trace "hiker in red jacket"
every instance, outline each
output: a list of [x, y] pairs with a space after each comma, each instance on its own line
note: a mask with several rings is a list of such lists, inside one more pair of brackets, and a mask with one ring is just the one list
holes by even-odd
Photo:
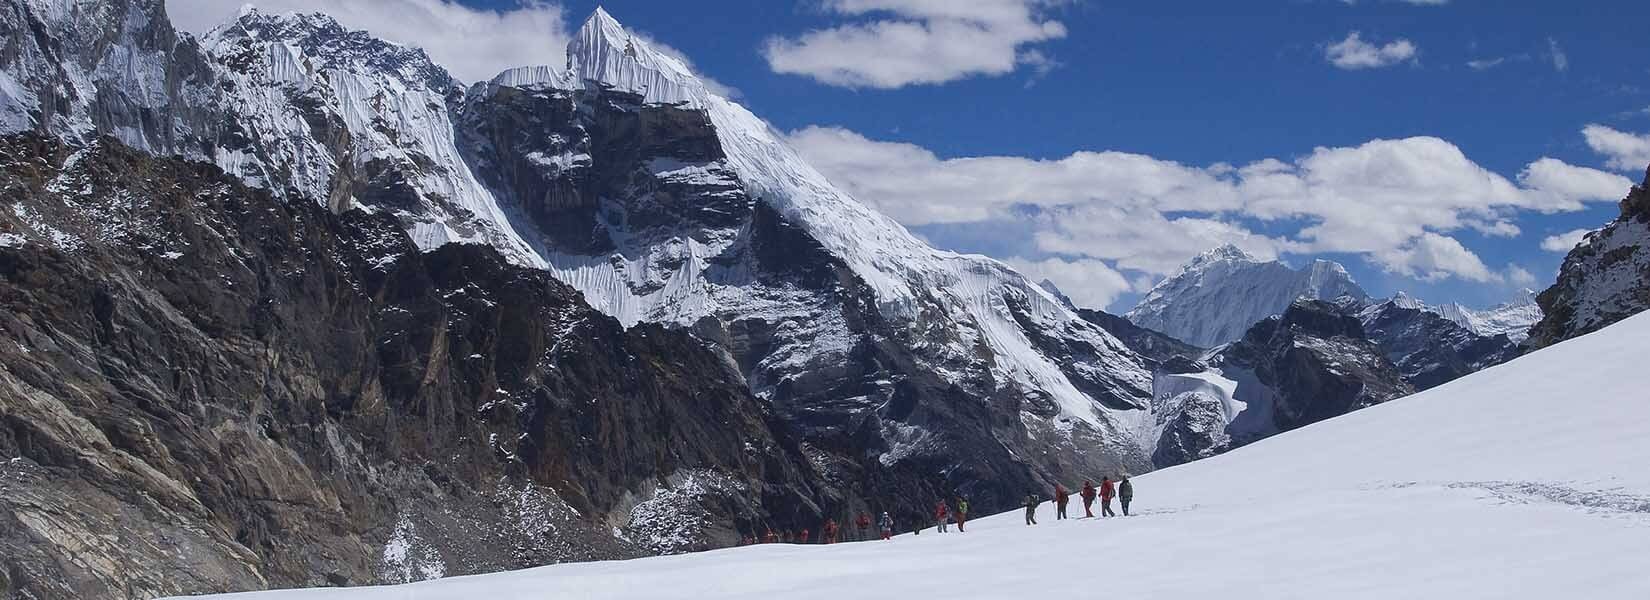
[[948, 508], [945, 502], [942, 500], [936, 503], [935, 514], [938, 530], [938, 532], [947, 532], [948, 514]]
[[868, 530], [871, 524], [871, 517], [866, 513], [862, 511], [857, 518], [855, 523], [859, 531], [857, 540], [862, 541], [868, 539]]
[[804, 544], [808, 544], [810, 539], [810, 530], [806, 528], [801, 530], [799, 537], [798, 543]]
[[1096, 491], [1090, 481], [1085, 481], [1082, 489], [1080, 493], [1083, 501], [1086, 517], [1090, 518], [1094, 517], [1092, 510], [1092, 506], [1096, 496]]
[[1111, 507], [1111, 501], [1115, 493], [1114, 483], [1107, 477], [1103, 477], [1099, 491], [1099, 493], [1102, 503], [1102, 516], [1117, 516]]
[[825, 544], [832, 544], [837, 543], [838, 525], [834, 518], [828, 518], [823, 527], [822, 532], [823, 537], [822, 542]]
[[1057, 511], [1056, 520], [1062, 520], [1067, 518], [1067, 508], [1069, 501], [1069, 491], [1064, 488], [1062, 484], [1057, 483], [1054, 494]]

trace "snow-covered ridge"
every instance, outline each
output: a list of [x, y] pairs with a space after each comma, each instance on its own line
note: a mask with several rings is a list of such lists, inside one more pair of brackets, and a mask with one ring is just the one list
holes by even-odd
[[[1398, 307], [1431, 312], [1443, 317], [1480, 336], [1491, 337], [1504, 334], [1515, 343], [1521, 342], [1528, 336], [1530, 328], [1543, 317], [1543, 313], [1536, 301], [1536, 291], [1524, 288], [1515, 294], [1513, 300], [1487, 309], [1473, 309], [1454, 302], [1441, 305], [1432, 305], [1401, 291], [1387, 301]], [[1378, 309], [1380, 304], [1371, 304], [1365, 311]]]

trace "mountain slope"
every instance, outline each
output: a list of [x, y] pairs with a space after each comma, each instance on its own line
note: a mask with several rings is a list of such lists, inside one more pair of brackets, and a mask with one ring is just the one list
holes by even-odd
[[[741, 365], [754, 392], [768, 400], [844, 469], [868, 452], [906, 479], [946, 473], [946, 485], [968, 484], [984, 504], [1009, 503], [1023, 486], [1053, 473], [1151, 467], [1138, 438], [1151, 379], [1140, 358], [1103, 329], [1080, 318], [1050, 294], [996, 260], [934, 250], [893, 221], [841, 192], [798, 156], [768, 125], [742, 107], [713, 93], [683, 65], [598, 10], [583, 24], [568, 47], [567, 70], [549, 66], [515, 69], [469, 90], [460, 124], [462, 142], [482, 178], [520, 222], [527, 241], [540, 250], [552, 273], [583, 291], [592, 304], [625, 323], [657, 322], [691, 328]], [[1074, 451], [1099, 446], [1100, 454]]]
[[1329, 300], [1346, 295], [1360, 300], [1368, 296], [1339, 264], [1320, 260], [1298, 270], [1276, 261], [1261, 261], [1231, 244], [1211, 250], [1193, 259], [1177, 273], [1156, 285], [1125, 317], [1134, 323], [1201, 347], [1211, 347], [1237, 340], [1256, 322], [1281, 313], [1299, 298]]
[[1324, 597], [1373, 600], [1406, 597], [1544, 599], [1575, 594], [1606, 600], [1643, 598], [1650, 585], [1639, 573], [1650, 552], [1650, 474], [1638, 466], [1650, 461], [1650, 445], [1641, 432], [1650, 415], [1635, 376], [1650, 348], [1650, 315], [1639, 315], [1600, 331], [1422, 393], [1293, 431], [1223, 455], [1136, 478], [1135, 518], [1053, 522], [1045, 503], [1043, 525], [1024, 527], [1018, 511], [970, 521], [967, 534], [901, 536], [891, 542], [816, 546], [771, 545], [634, 561], [570, 565], [385, 588], [298, 591], [244, 597], [333, 600], [581, 597], [593, 599], [767, 598], [777, 594], [807, 598], [905, 598], [924, 595], [963, 599], [1012, 597], [1030, 590], [1069, 597], [1232, 598]]
[[1557, 282], [1539, 295], [1538, 301], [1546, 316], [1532, 328], [1526, 347], [1537, 349], [1602, 328], [1650, 308], [1650, 170], [1647, 170], [1645, 182], [1634, 187], [1620, 203], [1621, 211], [1618, 218], [1599, 230], [1588, 234], [1566, 257]]
[[539, 270], [515, 267], [486, 246], [456, 244], [421, 253], [392, 217], [355, 211], [336, 216], [311, 203], [282, 203], [208, 165], [149, 156], [106, 138], [81, 149], [26, 134], [0, 141], [0, 402], [0, 582], [0, 596], [42, 598], [105, 597], [413, 580], [564, 561], [622, 557], [730, 545], [743, 528], [815, 524], [827, 503], [851, 503], [856, 493], [826, 484], [766, 404], [751, 396], [736, 370], [690, 335], [652, 325], [627, 329], [584, 304], [578, 293]]

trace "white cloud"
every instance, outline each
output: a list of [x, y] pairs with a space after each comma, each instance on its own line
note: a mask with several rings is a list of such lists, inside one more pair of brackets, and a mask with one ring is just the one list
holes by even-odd
[[1541, 243], [1541, 249], [1555, 253], [1566, 254], [1580, 243], [1591, 230], [1587, 229], [1577, 229], [1544, 238]]
[[1555, 71], [1562, 73], [1567, 72], [1569, 68], [1569, 61], [1568, 56], [1556, 40], [1550, 36], [1548, 39], [1548, 49], [1547, 56], [1551, 63]]
[[1523, 267], [1516, 265], [1510, 265], [1507, 271], [1506, 280], [1510, 285], [1520, 288], [1528, 288], [1534, 286], [1538, 281], [1535, 275]]
[[[301, 12], [323, 12], [335, 18], [347, 28], [365, 30], [385, 40], [420, 47], [459, 79], [472, 82], [488, 79], [507, 68], [535, 64], [562, 64], [568, 36], [562, 8], [556, 4], [527, 0], [510, 9], [490, 10], [471, 8], [449, 0], [261, 0], [254, 3], [262, 11], [274, 13]], [[165, 0], [168, 12], [177, 28], [201, 34], [233, 18], [240, 3], [217, 0]]]
[[826, 10], [850, 17], [878, 16], [874, 20], [807, 32], [795, 38], [774, 37], [767, 40], [762, 51], [773, 72], [804, 75], [830, 85], [889, 89], [921, 84], [937, 84], [980, 75], [1005, 75], [1025, 65], [1044, 73], [1056, 63], [1028, 45], [1064, 37], [1067, 29], [1060, 22], [1043, 18], [1039, 12], [1050, 0], [823, 0]]
[[1504, 57], [1497, 57], [1495, 58], [1470, 60], [1465, 64], [1470, 68], [1477, 70], [1487, 70], [1501, 65], [1508, 60]]
[[1380, 263], [1389, 271], [1427, 281], [1441, 280], [1452, 276], [1472, 281], [1489, 282], [1499, 279], [1474, 253], [1467, 249], [1456, 239], [1429, 232], [1425, 232], [1402, 247], [1379, 251]]
[[1130, 282], [1120, 273], [1102, 261], [1090, 259], [1069, 260], [1057, 257], [1051, 257], [1040, 260], [1031, 260], [1020, 258], [1011, 258], [1004, 261], [1034, 282], [1046, 279], [1051, 281], [1079, 307], [1104, 309], [1114, 302], [1121, 294], [1131, 291]]
[[[1632, 185], [1630, 180], [1619, 175], [1584, 167], [1573, 166], [1556, 159], [1544, 157], [1527, 165], [1518, 176], [1519, 183], [1526, 188], [1526, 195], [1530, 199], [1524, 207], [1549, 213], [1583, 209], [1583, 202], [1617, 199], [1625, 195]], [[1640, 164], [1650, 164], [1650, 157], [1645, 162]]]
[[1607, 166], [1614, 169], [1634, 173], [1650, 167], [1650, 134], [1640, 135], [1619, 131], [1604, 125], [1590, 124], [1583, 128], [1582, 132], [1589, 147], [1595, 151], [1607, 157]]
[[1407, 61], [1413, 60], [1417, 52], [1416, 46], [1409, 40], [1400, 38], [1382, 45], [1378, 45], [1365, 41], [1359, 31], [1352, 31], [1341, 41], [1330, 44], [1325, 47], [1325, 57], [1330, 63], [1338, 68], [1351, 70], [1388, 67]]
[[[1428, 279], [1448, 274], [1477, 282], [1500, 279], [1449, 234], [1465, 229], [1500, 238], [1521, 235], [1515, 218], [1523, 211], [1552, 212], [1578, 210], [1588, 202], [1615, 201], [1631, 186], [1627, 178], [1546, 158], [1531, 162], [1514, 182], [1471, 161], [1454, 144], [1432, 137], [1372, 141], [1353, 147], [1318, 148], [1293, 160], [1266, 159], [1240, 166], [1221, 164], [1200, 167], [1124, 152], [1079, 152], [1056, 160], [1001, 156], [942, 159], [919, 145], [871, 140], [842, 128], [811, 127], [791, 133], [790, 140], [810, 162], [854, 196], [908, 225], [938, 225], [1012, 219], [1031, 227], [1035, 251], [1108, 261], [1114, 268], [1153, 274], [1167, 274], [1193, 255], [1221, 243], [1232, 242], [1261, 255], [1320, 253], [1356, 253], [1390, 271]], [[1260, 223], [1274, 234], [1259, 234]]]

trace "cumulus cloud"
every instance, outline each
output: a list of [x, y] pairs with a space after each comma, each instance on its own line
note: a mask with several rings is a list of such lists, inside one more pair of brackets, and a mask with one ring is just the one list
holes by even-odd
[[1080, 152], [1054, 160], [1007, 156], [943, 158], [918, 145], [873, 140], [842, 128], [812, 127], [790, 133], [790, 142], [839, 186], [908, 225], [960, 224], [1009, 219], [1030, 224], [1035, 250], [1049, 254], [1105, 260], [1115, 269], [1158, 275], [1169, 273], [1192, 256], [1215, 245], [1232, 242], [1258, 255], [1341, 253], [1359, 254], [1386, 270], [1423, 279], [1454, 276], [1473, 281], [1494, 281], [1501, 278], [1450, 234], [1464, 229], [1502, 238], [1520, 235], [1518, 213], [1578, 210], [1589, 202], [1617, 200], [1631, 184], [1625, 177], [1545, 158], [1530, 163], [1514, 181], [1479, 166], [1448, 141], [1429, 137], [1371, 141], [1351, 147], [1322, 147], [1292, 159], [1266, 159], [1243, 165], [1191, 165], [1125, 152]]
[[1624, 132], [1600, 124], [1589, 124], [1583, 128], [1582, 133], [1589, 147], [1607, 158], [1607, 166], [1614, 169], [1635, 173], [1650, 166], [1650, 134], [1641, 135]]
[[1581, 243], [1585, 237], [1592, 230], [1586, 229], [1577, 229], [1550, 236], [1543, 239], [1541, 243], [1541, 248], [1546, 251], [1563, 254], [1567, 253]]
[[1106, 308], [1122, 294], [1131, 291], [1131, 284], [1123, 275], [1102, 261], [1090, 259], [1068, 260], [1057, 256], [1038, 260], [1020, 258], [1011, 258], [1003, 261], [1033, 281], [1050, 280], [1079, 307], [1090, 308]]
[[1472, 281], [1487, 282], [1498, 279], [1477, 255], [1466, 248], [1456, 239], [1430, 232], [1425, 232], [1403, 246], [1379, 251], [1380, 263], [1391, 272], [1428, 281], [1441, 280], [1452, 276]]
[[1345, 39], [1325, 46], [1325, 57], [1331, 64], [1340, 69], [1353, 70], [1387, 67], [1413, 60], [1417, 53], [1417, 47], [1409, 40], [1402, 38], [1380, 45], [1366, 41], [1362, 37], [1361, 32], [1351, 31]]
[[824, 0], [824, 9], [836, 14], [856, 18], [875, 16], [872, 20], [812, 31], [793, 38], [775, 37], [767, 39], [762, 52], [773, 72], [803, 75], [829, 85], [891, 89], [912, 85], [944, 83], [973, 76], [994, 76], [1008, 74], [1025, 65], [1043, 73], [1057, 63], [1030, 45], [1066, 36], [1065, 25], [1039, 15], [1050, 0], [973, 0], [965, 3], [948, 0]]
[[[336, 18], [344, 27], [367, 31], [387, 41], [420, 47], [458, 79], [471, 82], [489, 79], [506, 68], [534, 64], [562, 64], [569, 35], [561, 6], [534, 0], [523, 0], [513, 8], [494, 10], [472, 8], [450, 0], [260, 0], [253, 3], [259, 10], [272, 13], [321, 12]], [[217, 0], [166, 0], [167, 11], [177, 28], [201, 34], [233, 18], [240, 3]]]

